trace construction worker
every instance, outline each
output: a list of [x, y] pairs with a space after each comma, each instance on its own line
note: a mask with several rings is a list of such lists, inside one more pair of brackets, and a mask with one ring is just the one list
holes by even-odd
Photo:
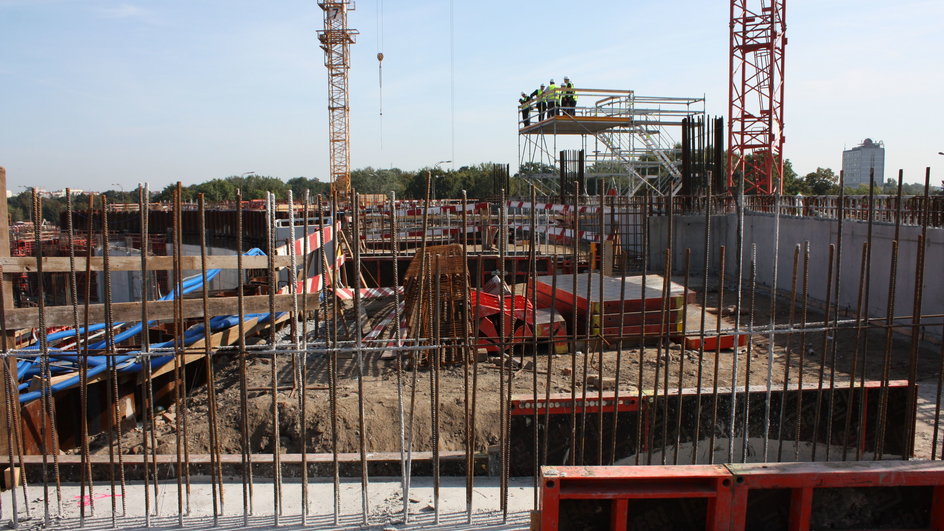
[[558, 112], [557, 108], [560, 104], [560, 97], [559, 88], [556, 84], [553, 79], [551, 79], [547, 90], [548, 94], [547, 103], [547, 116], [556, 116]]
[[573, 116], [575, 111], [577, 95], [571, 82], [565, 75], [562, 87], [562, 104], [564, 113]]
[[545, 112], [547, 105], [547, 91], [544, 84], [541, 84], [539, 89], [537, 91], [537, 105], [539, 116], [539, 121], [543, 121], [545, 118]]
[[519, 99], [519, 107], [521, 114], [522, 118], [523, 126], [526, 127], [530, 125], [530, 118], [529, 120], [530, 110], [532, 105], [532, 101], [531, 97], [527, 95], [523, 92], [521, 92], [521, 96]]

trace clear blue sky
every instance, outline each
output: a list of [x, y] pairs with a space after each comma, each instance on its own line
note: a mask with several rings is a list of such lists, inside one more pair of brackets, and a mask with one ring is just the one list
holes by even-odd
[[[248, 1], [244, 0], [0, 0], [0, 165], [7, 167], [9, 187], [108, 189], [148, 180], [155, 189], [177, 180], [189, 183], [251, 171], [286, 179], [297, 176], [328, 178], [326, 73], [316, 35], [323, 17], [315, 0]], [[551, 77], [570, 76], [578, 87], [633, 89], [644, 95], [706, 96], [709, 114], [727, 113], [728, 3], [693, 0], [582, 2], [564, 1], [524, 2], [455, 0], [455, 163], [517, 162], [516, 95]], [[840, 169], [841, 151], [869, 137], [886, 142], [887, 176], [904, 167], [907, 181], [923, 180], [923, 167], [932, 164], [936, 183], [944, 166], [944, 114], [941, 110], [944, 3], [939, 0], [834, 0], [826, 1], [789, 1], [786, 97], [786, 155], [801, 174], [822, 166]], [[361, 34], [351, 52], [352, 166], [419, 168], [451, 157], [449, 0], [383, 3], [384, 113], [381, 132], [377, 62], [379, 0], [361, 0], [349, 21]]]

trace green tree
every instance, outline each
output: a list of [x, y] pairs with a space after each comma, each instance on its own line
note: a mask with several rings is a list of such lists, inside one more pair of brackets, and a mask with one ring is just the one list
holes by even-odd
[[399, 169], [394, 168], [388, 169], [376, 169], [372, 167], [365, 167], [367, 168], [358, 169], [351, 171], [351, 185], [353, 189], [360, 193], [369, 194], [387, 194], [392, 191], [396, 193], [398, 197], [402, 195], [407, 185], [407, 180], [404, 172]]
[[536, 174], [541, 175], [550, 174], [554, 175], [559, 173], [559, 169], [545, 163], [527, 162], [528, 163], [521, 164], [518, 171], [514, 176], [517, 177], [524, 175], [532, 175]]
[[838, 176], [829, 168], [818, 167], [816, 170], [805, 175], [803, 179], [811, 195], [833, 195], [838, 194]]
[[786, 195], [810, 195], [811, 193], [805, 179], [800, 179], [792, 166], [792, 161], [786, 159], [784, 163], [784, 182], [783, 193]]
[[300, 202], [304, 201], [306, 191], [310, 193], [313, 202], [315, 197], [320, 194], [330, 194], [330, 184], [314, 178], [298, 177], [287, 180], [286, 184], [292, 191], [295, 200]]
[[[268, 176], [250, 175], [248, 176], [232, 176], [220, 179], [215, 179], [194, 185], [183, 187], [181, 191], [181, 197], [183, 201], [196, 201], [198, 194], [203, 193], [207, 201], [223, 201], [235, 199], [237, 190], [241, 191], [244, 200], [259, 199], [264, 199], [267, 192], [274, 192], [279, 199], [287, 196], [288, 185], [280, 179]], [[159, 201], [172, 201], [176, 184], [169, 184], [155, 198]]]
[[[924, 195], [924, 184], [920, 183], [902, 183], [902, 195]], [[896, 179], [888, 178], [882, 187], [881, 194], [894, 195], [898, 193], [898, 184]]]

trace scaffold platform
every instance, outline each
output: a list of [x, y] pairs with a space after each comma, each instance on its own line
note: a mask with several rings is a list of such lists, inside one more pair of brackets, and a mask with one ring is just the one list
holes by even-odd
[[[632, 195], [643, 186], [648, 186], [660, 195], [680, 186], [678, 134], [673, 132], [682, 128], [683, 120], [704, 119], [704, 98], [639, 96], [631, 90], [595, 89], [576, 88], [559, 90], [532, 101], [525, 117], [525, 110], [518, 106], [519, 167], [529, 169], [522, 174], [534, 173], [533, 178], [540, 189], [553, 188], [553, 169], [561, 166], [561, 150], [584, 150], [588, 170], [594, 168], [597, 179], [604, 178], [623, 195]], [[568, 103], [564, 95], [576, 95], [576, 102]], [[541, 109], [550, 101], [556, 102], [551, 109]]]

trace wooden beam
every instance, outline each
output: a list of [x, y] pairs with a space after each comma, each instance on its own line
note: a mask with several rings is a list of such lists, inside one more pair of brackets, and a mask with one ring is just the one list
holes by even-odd
[[[39, 324], [37, 308], [16, 308], [6, 310], [6, 326], [8, 330], [23, 328], [37, 328]], [[47, 327], [66, 326], [73, 326], [73, 307], [69, 305], [45, 307], [45, 323]], [[139, 322], [141, 318], [141, 302], [112, 303], [112, 316], [114, 322]], [[209, 316], [237, 315], [237, 296], [209, 298]], [[175, 301], [150, 301], [147, 306], [150, 320], [170, 320], [174, 318], [174, 309]], [[244, 314], [269, 313], [269, 295], [264, 295], [244, 296]], [[183, 319], [203, 317], [203, 299], [183, 299]], [[278, 294], [274, 296], [276, 312], [284, 312], [293, 310], [293, 294]], [[89, 305], [88, 322], [93, 323], [101, 323], [105, 321], [104, 304]], [[313, 310], [318, 307], [320, 294], [310, 294], [306, 296], [298, 295], [300, 308], [303, 300], [307, 297], [308, 309]], [[79, 304], [78, 310], [80, 323], [85, 321], [85, 307]]]
[[[367, 462], [400, 462], [400, 454], [397, 452], [367, 452]], [[153, 456], [140, 454], [122, 454], [122, 460], [125, 465], [140, 465], [151, 460]], [[465, 450], [454, 451], [443, 450], [438, 453], [442, 461], [463, 461], [466, 457]], [[329, 463], [335, 459], [331, 453], [308, 453], [306, 457], [309, 463]], [[279, 453], [279, 461], [284, 464], [298, 464], [302, 462], [302, 453]], [[88, 456], [89, 464], [95, 466], [113, 464], [107, 454], [94, 454]], [[78, 454], [64, 454], [59, 456], [59, 464], [64, 465], [82, 464], [82, 456]], [[212, 463], [210, 454], [190, 454], [189, 461], [193, 466]], [[240, 453], [219, 455], [220, 464], [242, 464], [242, 457]], [[252, 453], [249, 460], [253, 463], [273, 463], [273, 453]], [[338, 453], [338, 461], [345, 463], [360, 463], [359, 453]], [[178, 460], [177, 454], [156, 454], [157, 464], [176, 464]], [[432, 452], [425, 451], [413, 451], [413, 462], [432, 460]], [[24, 465], [43, 465], [42, 455], [24, 455]], [[481, 459], [480, 454], [476, 454], [476, 459]], [[117, 463], [117, 455], [113, 462]]]
[[[0, 265], [5, 273], [31, 273], [36, 271], [36, 259], [32, 257], [0, 257]], [[111, 271], [141, 271], [140, 256], [114, 256], [109, 258], [109, 267]], [[207, 269], [237, 269], [237, 255], [216, 255], [207, 257]], [[56, 272], [70, 272], [69, 257], [43, 257], [43, 271], [47, 273]], [[148, 256], [148, 271], [169, 271], [174, 269], [173, 256]], [[268, 256], [243, 256], [243, 269], [268, 269]], [[181, 261], [182, 269], [186, 271], [201, 270], [201, 258], [197, 256], [182, 256]], [[91, 271], [104, 271], [103, 256], [95, 256], [90, 259]], [[273, 256], [276, 269], [290, 266], [290, 256]], [[76, 272], [85, 272], [87, 258], [76, 256], [75, 261]]]
[[[0, 371], [8, 371], [12, 388], [8, 388], [4, 383], [3, 372], [0, 372], [0, 433], [0, 455], [6, 456], [9, 452], [8, 442], [6, 434], [7, 414], [14, 418], [16, 413], [8, 411], [7, 404], [8, 393], [18, 397], [14, 390], [17, 383], [17, 367], [15, 358], [5, 358], [0, 361]], [[3, 200], [0, 200], [0, 258], [10, 256], [8, 201], [6, 199], [6, 170], [0, 165], [0, 193], [4, 193]], [[0, 282], [3, 282], [4, 297], [0, 302], [6, 311], [10, 311], [14, 306], [13, 301], [13, 282], [8, 278], [2, 278]], [[8, 348], [12, 348], [15, 343], [15, 331], [8, 329], [7, 340]], [[20, 426], [14, 422], [14, 428], [19, 434]], [[14, 401], [15, 405], [18, 406], [18, 402]]]
[[[238, 323], [237, 325], [225, 330], [216, 333], [211, 336], [210, 341], [211, 348], [214, 349], [222, 345], [230, 345], [238, 340], [239, 328]], [[186, 365], [198, 360], [203, 359], [206, 353], [204, 349], [205, 339], [196, 342], [186, 348], [185, 352], [182, 356], [182, 365]], [[259, 323], [257, 317], [245, 322], [243, 329], [247, 335], [254, 333], [265, 325]], [[175, 369], [175, 365], [172, 361], [152, 371], [151, 376], [152, 380]], [[139, 372], [138, 382], [142, 383], [147, 380], [145, 372]], [[288, 316], [284, 316], [276, 322], [283, 320]]]

